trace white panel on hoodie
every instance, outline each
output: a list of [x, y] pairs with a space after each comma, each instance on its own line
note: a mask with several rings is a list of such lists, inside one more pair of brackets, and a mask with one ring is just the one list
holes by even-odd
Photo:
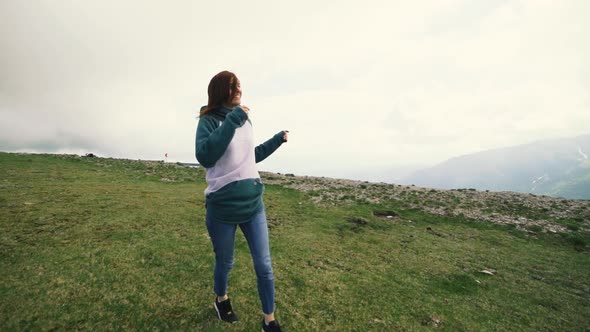
[[225, 152], [212, 168], [206, 168], [206, 179], [208, 186], [205, 190], [205, 195], [217, 191], [226, 185], [233, 182], [247, 179], [260, 178], [256, 165], [255, 158], [255, 150], [252, 126], [249, 120], [244, 125], [236, 129], [233, 137]]

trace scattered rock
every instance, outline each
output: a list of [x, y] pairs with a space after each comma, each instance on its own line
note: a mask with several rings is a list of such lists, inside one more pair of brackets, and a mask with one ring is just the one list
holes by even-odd
[[423, 320], [422, 324], [432, 326], [436, 328], [440, 327], [443, 323], [443, 321], [441, 317], [437, 315], [431, 315], [431, 316], [424, 320]]
[[494, 269], [483, 269], [478, 272], [490, 275], [496, 275], [497, 273], [498, 272]]
[[[414, 187], [395, 184], [376, 183], [323, 177], [299, 176], [262, 172], [264, 183], [280, 185], [311, 194], [310, 202], [322, 206], [330, 206], [344, 204], [350, 201], [355, 201], [386, 205], [392, 202], [401, 209], [418, 209], [430, 214], [451, 217], [459, 217], [478, 222], [487, 222], [502, 225], [515, 225], [516, 229], [525, 232], [529, 229], [538, 234], [542, 232], [557, 233], [569, 233], [575, 231], [590, 231], [590, 200], [570, 200], [548, 196], [532, 195], [523, 193], [509, 192], [480, 191], [468, 189], [436, 190], [429, 188]], [[571, 229], [559, 223], [559, 219], [580, 219], [579, 229]], [[386, 214], [378, 217], [395, 221], [396, 215], [390, 213], [391, 219]]]
[[387, 219], [400, 218], [400, 216], [397, 212], [389, 210], [385, 211], [375, 210], [374, 212], [373, 210], [373, 215], [377, 217], [385, 218]]

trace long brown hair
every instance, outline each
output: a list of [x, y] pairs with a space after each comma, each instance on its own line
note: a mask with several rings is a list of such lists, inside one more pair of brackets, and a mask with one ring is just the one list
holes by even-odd
[[228, 101], [231, 96], [230, 93], [235, 94], [238, 83], [238, 78], [234, 73], [227, 71], [222, 71], [214, 76], [211, 80], [208, 87], [208, 102], [207, 106], [201, 108], [200, 112], [200, 116], [204, 115], [210, 111], [219, 107], [221, 107], [224, 102]]

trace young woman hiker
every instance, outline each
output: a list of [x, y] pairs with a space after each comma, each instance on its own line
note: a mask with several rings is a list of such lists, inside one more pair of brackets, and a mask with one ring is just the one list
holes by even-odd
[[288, 131], [281, 131], [262, 144], [254, 147], [252, 125], [248, 117], [250, 109], [241, 103], [242, 92], [240, 82], [234, 73], [223, 71], [212, 77], [208, 87], [208, 105], [202, 108], [196, 134], [196, 157], [200, 164], [206, 168], [206, 181], [208, 186], [205, 191], [206, 223], [215, 254], [214, 283], [214, 291], [216, 295], [214, 306], [220, 320], [233, 323], [238, 320], [227, 294], [228, 277], [234, 261], [234, 244], [236, 228], [240, 227], [248, 243], [256, 272], [258, 289], [264, 315], [262, 323], [262, 331], [281, 331], [278, 321], [274, 317], [274, 280], [269, 247], [269, 238], [265, 210], [262, 199], [264, 187], [261, 181], [256, 165], [271, 154], [287, 140]]

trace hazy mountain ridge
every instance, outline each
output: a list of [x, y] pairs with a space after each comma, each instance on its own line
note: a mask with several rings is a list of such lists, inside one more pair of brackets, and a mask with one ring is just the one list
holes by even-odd
[[422, 186], [448, 189], [457, 188], [475, 188], [480, 190], [511, 191], [548, 195], [578, 199], [590, 199], [590, 151], [590, 134], [571, 138], [541, 141], [528, 144], [476, 153], [453, 158], [431, 168], [418, 171], [403, 179], [403, 183], [410, 183]]

